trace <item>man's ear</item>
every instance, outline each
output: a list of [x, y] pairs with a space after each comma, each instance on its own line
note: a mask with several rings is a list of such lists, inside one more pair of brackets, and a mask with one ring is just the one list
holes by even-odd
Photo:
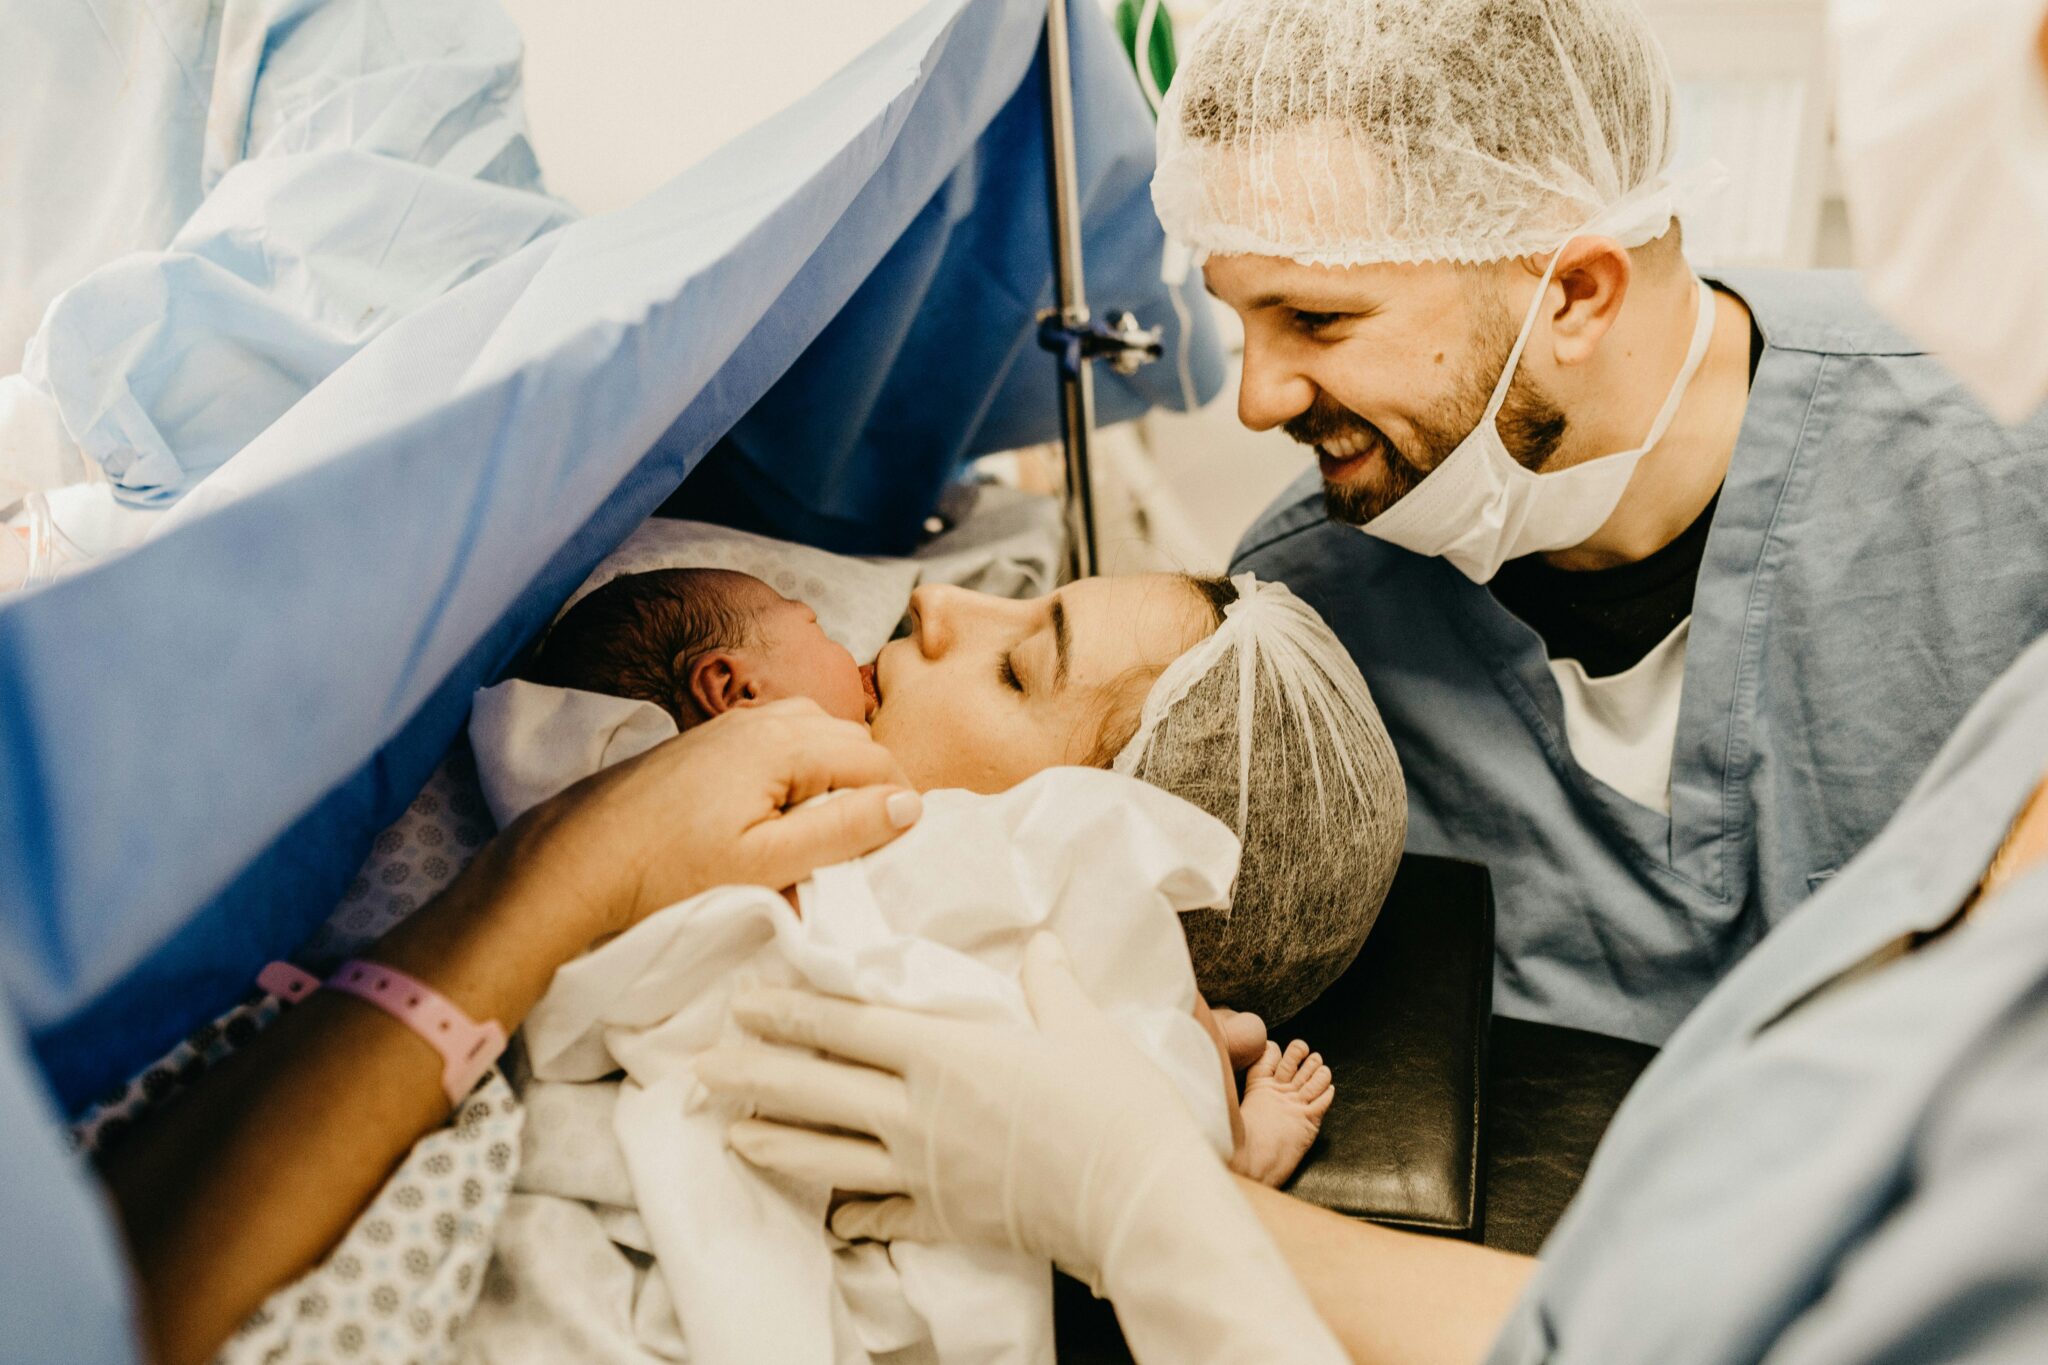
[[723, 649], [711, 651], [691, 662], [688, 668], [686, 682], [691, 700], [706, 719], [715, 718], [729, 710], [755, 705], [761, 701], [760, 688], [745, 660], [737, 654]]
[[1550, 298], [1557, 301], [1549, 321], [1554, 359], [1561, 366], [1582, 364], [1590, 358], [1618, 318], [1632, 281], [1633, 261], [1628, 251], [1609, 237], [1582, 237], [1574, 239], [1563, 252], [1555, 270]]

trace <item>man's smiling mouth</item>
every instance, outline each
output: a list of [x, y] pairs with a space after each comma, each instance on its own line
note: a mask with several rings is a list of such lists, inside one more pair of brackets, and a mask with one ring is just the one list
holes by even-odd
[[1329, 482], [1342, 482], [1354, 476], [1381, 454], [1383, 442], [1376, 433], [1351, 431], [1315, 444], [1314, 448], [1323, 478]]

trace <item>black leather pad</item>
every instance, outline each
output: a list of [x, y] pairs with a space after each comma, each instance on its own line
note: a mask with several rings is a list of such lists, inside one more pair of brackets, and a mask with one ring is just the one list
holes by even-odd
[[1504, 1018], [1494, 1020], [1491, 1035], [1491, 1077], [1485, 1160], [1485, 1244], [1504, 1250], [1534, 1255], [1583, 1181], [1593, 1153], [1618, 1106], [1657, 1050], [1649, 1045], [1561, 1027]]
[[1300, 1036], [1323, 1055], [1335, 1077], [1336, 1096], [1316, 1144], [1288, 1189], [1299, 1197], [1338, 1212], [1408, 1228], [1477, 1238], [1481, 1224], [1479, 1162], [1493, 959], [1493, 903], [1489, 875], [1479, 865], [1412, 855], [1404, 858], [1379, 919], [1353, 967], [1311, 1007], [1277, 1032], [1278, 1041]]

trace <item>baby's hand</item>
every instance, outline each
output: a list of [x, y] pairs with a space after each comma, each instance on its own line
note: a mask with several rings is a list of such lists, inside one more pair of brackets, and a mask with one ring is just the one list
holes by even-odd
[[1290, 1178], [1313, 1143], [1335, 1095], [1330, 1068], [1302, 1040], [1294, 1040], [1284, 1051], [1268, 1040], [1263, 1053], [1246, 1073], [1240, 1109], [1243, 1137], [1230, 1163], [1231, 1170], [1268, 1186], [1279, 1187]]

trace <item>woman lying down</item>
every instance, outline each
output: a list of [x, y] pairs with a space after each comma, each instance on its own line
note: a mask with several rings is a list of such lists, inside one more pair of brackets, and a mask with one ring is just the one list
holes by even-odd
[[912, 598], [910, 632], [861, 669], [804, 608], [744, 574], [667, 569], [612, 580], [563, 616], [522, 680], [480, 693], [471, 733], [486, 794], [502, 823], [574, 781], [732, 708], [801, 695], [845, 719], [863, 720], [927, 797], [918, 827], [867, 859], [820, 870], [787, 900], [757, 888], [723, 888], [657, 914], [563, 969], [527, 1021], [526, 1149], [487, 1288], [461, 1339], [469, 1359], [607, 1359], [774, 1360], [1050, 1358], [1050, 1283], [1044, 1263], [956, 1248], [833, 1246], [822, 1220], [831, 1191], [777, 1188], [725, 1148], [726, 1115], [698, 1108], [694, 1059], [733, 1036], [726, 1001], [746, 985], [773, 980], [938, 1012], [1028, 1019], [1016, 979], [1022, 947], [1039, 928], [1057, 932], [1091, 990], [1170, 1074], [1239, 1170], [1278, 1184], [1305, 1154], [1331, 1096], [1328, 1070], [1299, 1043], [1284, 1052], [1264, 1037], [1342, 974], [1370, 928], [1398, 860], [1406, 807], [1391, 748], [1356, 669], [1315, 614], [1279, 586], [1168, 576], [1085, 581], [1029, 602], [927, 586]]
[[[526, 676], [539, 684], [647, 703], [683, 731], [739, 706], [805, 696], [834, 716], [866, 723], [919, 787], [999, 792], [1051, 763], [1108, 768], [1135, 734], [1143, 692], [1164, 670], [1144, 660], [1154, 643], [1163, 653], [1213, 630], [1237, 592], [1227, 581], [1168, 577], [1090, 581], [1043, 600], [1018, 602], [946, 587], [923, 588], [911, 597], [911, 633], [864, 666], [824, 633], [815, 612], [753, 576], [727, 569], [681, 568], [622, 575], [577, 603], [557, 624]], [[1327, 1066], [1299, 1039], [1282, 1051], [1254, 1008], [1293, 1013], [1317, 994], [1331, 965], [1340, 971], [1372, 922], [1379, 899], [1369, 878], [1340, 904], [1316, 915], [1328, 960], [1320, 960], [1303, 939], [1291, 945], [1297, 980], [1254, 982], [1212, 923], [1189, 935], [1197, 977], [1230, 989], [1246, 1009], [1212, 1009], [1198, 996], [1194, 1013], [1243, 1089], [1228, 1085], [1235, 1171], [1277, 1188], [1288, 1180], [1312, 1143], [1334, 1095]], [[553, 747], [509, 734], [486, 760], [488, 782], [538, 749], [546, 762]], [[507, 703], [554, 713], [554, 703], [516, 691], [486, 703], [488, 731]], [[1122, 638], [1094, 625], [1097, 618], [1138, 622], [1139, 634]], [[499, 801], [508, 816], [546, 793], [528, 789]], [[886, 667], [894, 704], [884, 711], [879, 679]], [[1179, 788], [1161, 765], [1154, 785]], [[1270, 916], [1265, 930], [1276, 938], [1285, 926]], [[559, 771], [539, 775], [544, 787], [561, 780]], [[1075, 649], [1076, 618], [1086, 643]], [[652, 716], [648, 735], [666, 732]], [[571, 773], [588, 760], [570, 757]], [[1302, 630], [1314, 632], [1302, 607]]]

